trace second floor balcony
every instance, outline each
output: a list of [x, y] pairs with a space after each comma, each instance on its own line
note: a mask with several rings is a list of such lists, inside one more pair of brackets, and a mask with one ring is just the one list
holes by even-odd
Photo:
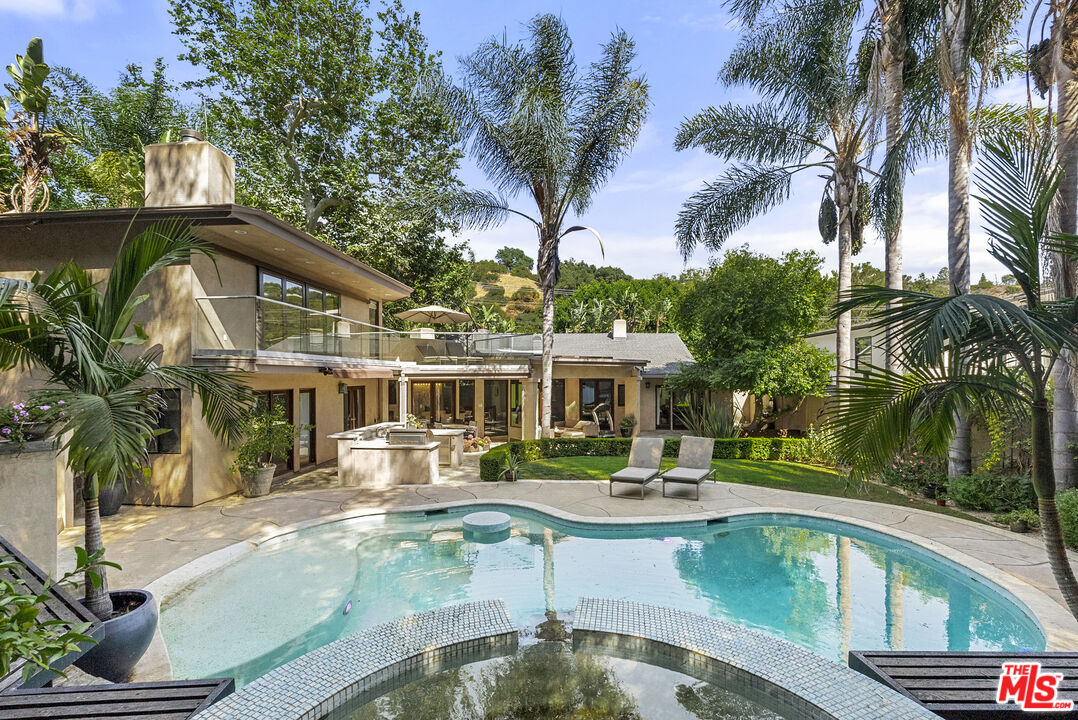
[[197, 298], [194, 328], [194, 348], [197, 355], [252, 358], [285, 355], [338, 358], [385, 363], [395, 362], [434, 365], [464, 365], [527, 361], [535, 352], [533, 335], [478, 332], [441, 332], [425, 329], [405, 332], [392, 330], [331, 313], [322, 312], [259, 296], [212, 296]]

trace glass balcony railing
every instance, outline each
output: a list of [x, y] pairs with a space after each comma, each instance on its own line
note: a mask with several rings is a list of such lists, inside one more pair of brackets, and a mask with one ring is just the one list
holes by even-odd
[[255, 353], [282, 353], [429, 364], [475, 364], [524, 360], [534, 353], [533, 335], [474, 332], [395, 331], [343, 317], [257, 296], [212, 296], [196, 298], [195, 350], [204, 354], [251, 356]]

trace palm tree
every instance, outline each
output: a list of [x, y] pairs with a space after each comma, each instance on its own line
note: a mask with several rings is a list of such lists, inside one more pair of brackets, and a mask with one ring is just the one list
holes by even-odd
[[[1075, 84], [1075, 75], [1078, 70], [1078, 59], [1071, 50], [1078, 30], [1078, 4], [1071, 0], [1045, 0], [1034, 11], [1034, 20], [1042, 8], [1050, 25], [1049, 36], [1030, 48], [1030, 69], [1038, 90], [1056, 104], [1056, 141], [1060, 165], [1064, 173], [1058, 193], [1058, 221], [1060, 232], [1078, 233], [1078, 88]], [[1064, 349], [1056, 365], [1053, 380], [1053, 463], [1057, 484], [1063, 488], [1075, 487], [1078, 483], [1072, 446], [1078, 443], [1078, 400], [1075, 393], [1075, 356]], [[1052, 269], [1053, 290], [1058, 297], [1069, 297], [1075, 295], [1078, 279], [1074, 259], [1060, 253], [1052, 253]]]
[[[122, 244], [113, 267], [103, 285], [95, 282], [87, 271], [72, 262], [60, 266], [46, 276], [38, 273], [26, 286], [0, 285], [0, 370], [16, 367], [42, 374], [45, 386], [31, 395], [35, 403], [63, 410], [50, 421], [55, 435], [63, 438], [70, 469], [84, 479], [85, 549], [92, 555], [103, 548], [97, 496], [100, 490], [149, 472], [148, 445], [157, 434], [155, 421], [162, 408], [161, 388], [180, 388], [196, 391], [202, 402], [202, 413], [216, 434], [233, 440], [251, 396], [241, 373], [184, 365], [162, 365], [160, 345], [138, 350], [148, 339], [140, 324], [133, 322], [137, 307], [150, 296], [137, 293], [140, 286], [161, 269], [187, 261], [193, 253], [211, 254], [185, 223], [174, 219], [156, 222]], [[113, 612], [104, 565], [92, 565], [87, 572], [85, 605], [96, 615], [106, 620]]]
[[[813, 4], [827, 10], [814, 13], [778, 11], [756, 20], [724, 67], [721, 77], [729, 84], [745, 83], [764, 96], [764, 102], [746, 106], [731, 104], [710, 108], [683, 122], [674, 144], [677, 149], [701, 148], [724, 159], [743, 161], [691, 196], [679, 214], [676, 227], [677, 244], [686, 259], [700, 244], [716, 252], [735, 231], [788, 198], [792, 179], [798, 172], [823, 170], [825, 181], [819, 216], [820, 231], [825, 244], [838, 239], [839, 260], [838, 281], [840, 295], [850, 289], [852, 255], [859, 250], [869, 213], [868, 177], [877, 176], [871, 165], [880, 116], [870, 97], [863, 67], [849, 62], [856, 46], [854, 31], [857, 8], [840, 0]], [[848, 312], [837, 317], [837, 381], [843, 385], [852, 368], [851, 319]]]
[[[635, 143], [648, 111], [648, 85], [643, 76], [634, 74], [635, 43], [619, 29], [602, 48], [600, 57], [583, 76], [578, 73], [567, 28], [559, 17], [544, 13], [527, 23], [531, 45], [511, 44], [504, 38], [487, 40], [473, 54], [461, 60], [465, 82], [460, 88], [442, 80], [431, 89], [461, 128], [470, 153], [496, 190], [459, 192], [448, 204], [464, 224], [481, 229], [500, 224], [513, 215], [526, 219], [535, 229], [538, 241], [538, 271], [542, 293], [542, 406], [540, 423], [544, 437], [550, 434], [553, 333], [554, 329], [554, 288], [559, 278], [559, 243], [569, 233], [593, 229], [578, 225], [566, 227], [568, 214], [582, 215]], [[510, 206], [510, 199], [523, 194], [535, 202], [536, 217]]]
[[[1074, 296], [1043, 300], [1042, 261], [1048, 252], [1078, 255], [1078, 235], [1051, 233], [1048, 224], [1062, 175], [1048, 143], [1023, 143], [1014, 148], [987, 147], [978, 179], [991, 253], [1015, 278], [1023, 296], [1019, 302], [987, 295], [961, 293], [939, 298], [923, 293], [868, 286], [854, 290], [838, 307], [842, 311], [868, 307], [873, 328], [893, 330], [905, 375], [869, 366], [838, 394], [833, 416], [838, 448], [845, 462], [861, 471], [887, 464], [912, 438], [938, 453], [948, 447], [956, 430], [957, 419], [973, 408], [989, 414], [1026, 409], [1031, 415], [1032, 475], [1050, 567], [1069, 610], [1078, 618], [1078, 587], [1064, 547], [1056, 504], [1048, 394], [1051, 372], [1062, 351], [1078, 349], [1075, 321], [1078, 316], [1078, 300]], [[964, 359], [959, 364], [948, 359], [957, 355]]]
[[[958, 294], [970, 292], [970, 223], [969, 178], [973, 144], [985, 89], [999, 80], [1000, 74], [1007, 66], [1003, 48], [1010, 39], [1010, 32], [1024, 8], [1023, 0], [943, 0], [939, 59], [940, 75], [948, 104], [948, 269], [952, 292]], [[956, 419], [956, 430], [948, 454], [948, 475], [955, 476], [969, 474], [971, 470], [971, 436], [969, 419], [963, 415]], [[971, 115], [970, 98], [974, 69], [979, 70], [978, 104]], [[963, 360], [956, 356], [951, 360], [959, 364]]]

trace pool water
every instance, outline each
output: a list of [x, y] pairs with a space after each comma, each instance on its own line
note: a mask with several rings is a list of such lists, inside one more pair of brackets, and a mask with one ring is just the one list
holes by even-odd
[[572, 651], [565, 642], [541, 642], [520, 648], [515, 655], [475, 663], [432, 675], [399, 688], [355, 710], [337, 710], [325, 720], [470, 720], [474, 718], [528, 718], [532, 720], [576, 720], [584, 717], [599, 720], [785, 720], [790, 717], [770, 708], [774, 704], [760, 693], [725, 685], [705, 683], [679, 672], [636, 661]]
[[848, 649], [977, 650], [1044, 649], [1044, 637], [1036, 624], [1011, 598], [944, 559], [890, 537], [848, 525], [798, 516], [757, 516], [704, 526], [569, 527], [540, 516], [499, 507], [513, 515], [510, 538], [491, 544], [475, 542], [461, 531], [462, 513], [421, 516], [383, 515], [323, 525], [277, 539], [200, 580], [164, 604], [160, 624], [176, 678], [232, 676], [242, 685], [293, 658], [363, 628], [426, 610], [467, 601], [502, 598], [518, 627], [534, 629], [553, 615], [569, 623], [578, 598], [585, 596], [638, 601], [719, 617], [784, 638], [828, 658], [844, 661]]

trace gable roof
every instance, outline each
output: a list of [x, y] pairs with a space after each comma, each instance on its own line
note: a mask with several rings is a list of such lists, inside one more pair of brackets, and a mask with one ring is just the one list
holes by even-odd
[[[677, 333], [627, 333], [625, 338], [614, 339], [610, 333], [555, 333], [554, 338], [554, 357], [560, 360], [575, 358], [600, 360], [604, 359], [624, 363], [641, 364], [644, 376], [664, 376], [677, 372], [681, 363], [695, 363], [693, 356]], [[536, 335], [535, 340], [537, 349], [541, 348], [541, 336]]]

